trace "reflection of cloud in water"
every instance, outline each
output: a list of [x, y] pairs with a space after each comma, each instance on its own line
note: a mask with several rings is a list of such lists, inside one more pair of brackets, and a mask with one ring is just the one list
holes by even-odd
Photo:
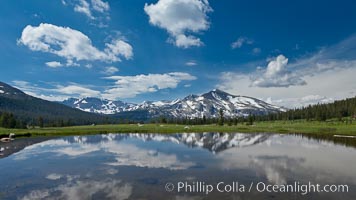
[[102, 181], [94, 181], [90, 180], [86, 181], [74, 180], [50, 189], [36, 190], [32, 191], [28, 194], [23, 197], [22, 200], [52, 199], [73, 199], [77, 200], [98, 199], [111, 199], [122, 200], [127, 199], [131, 196], [132, 190], [132, 185], [122, 183], [118, 180], [107, 179]]
[[122, 143], [122, 142], [110, 139], [93, 143], [87, 143], [87, 137], [76, 136], [71, 138], [75, 141], [72, 142], [62, 139], [51, 140], [30, 146], [20, 153], [14, 155], [14, 160], [22, 160], [47, 152], [55, 153], [58, 155], [64, 155], [72, 157], [78, 157], [89, 154], [94, 152], [101, 151], [109, 153], [115, 157], [115, 161], [106, 163], [106, 164], [114, 166], [133, 166], [155, 168], [165, 168], [175, 170], [186, 169], [195, 165], [193, 162], [187, 162], [179, 160], [175, 154], [168, 154], [156, 151], [156, 150], [145, 149], [138, 147], [133, 144]]
[[14, 154], [14, 160], [24, 160], [34, 155], [36, 155], [40, 152], [53, 152], [59, 154], [71, 156], [79, 156], [102, 150], [107, 146], [113, 144], [126, 143], [120, 141], [132, 138], [141, 140], [146, 142], [146, 141], [169, 142], [178, 144], [182, 143], [190, 147], [198, 147], [203, 148], [215, 153], [218, 153], [234, 147], [240, 148], [243, 147], [252, 146], [263, 142], [269, 138], [271, 134], [248, 134], [238, 133], [234, 134], [226, 133], [194, 133], [172, 134], [138, 134], [135, 133], [131, 134], [111, 134], [87, 136], [78, 136], [66, 137], [62, 139], [57, 139], [51, 140], [26, 147], [24, 151]]
[[57, 180], [61, 178], [62, 176], [60, 174], [52, 173], [54, 174], [50, 174], [46, 176], [47, 179], [52, 180]]
[[116, 169], [110, 168], [106, 170], [106, 173], [110, 175], [114, 175], [118, 173], [119, 171]]
[[291, 158], [287, 156], [258, 156], [252, 158], [251, 166], [259, 169], [261, 169], [257, 171], [263, 171], [268, 181], [274, 184], [286, 184], [287, 182], [287, 175], [292, 176], [293, 172], [297, 171], [296, 170], [301, 168], [301, 164], [305, 161], [303, 158]]
[[55, 152], [57, 153], [66, 155], [75, 157], [76, 156], [81, 156], [85, 154], [86, 154], [101, 150], [99, 149], [101, 148], [95, 145], [87, 144], [82, 144], [84, 145], [76, 146], [69, 145], [69, 147], [64, 147], [54, 151]]
[[116, 162], [107, 163], [110, 165], [116, 166], [127, 165], [131, 165], [141, 167], [157, 168], [180, 169], [187, 169], [195, 164], [191, 162], [183, 162], [178, 160], [176, 155], [166, 154], [157, 151], [149, 150], [142, 149], [132, 145], [125, 144], [115, 145], [115, 143], [107, 143], [103, 146], [107, 152], [113, 153], [116, 157]]

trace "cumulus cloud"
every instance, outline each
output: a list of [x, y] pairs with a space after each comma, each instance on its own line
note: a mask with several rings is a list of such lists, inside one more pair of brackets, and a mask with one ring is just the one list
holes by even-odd
[[105, 44], [106, 48], [102, 51], [93, 46], [90, 38], [81, 32], [67, 27], [62, 27], [50, 24], [41, 23], [38, 27], [29, 25], [25, 27], [18, 42], [28, 47], [30, 50], [51, 53], [64, 58], [67, 59], [67, 66], [76, 63], [73, 61], [92, 61], [115, 62], [119, 62], [123, 58], [128, 59], [132, 58], [133, 54], [132, 46], [123, 40], [117, 39]]
[[[27, 149], [27, 151], [17, 155], [15, 159], [28, 159], [30, 155], [38, 155], [51, 152], [57, 155], [73, 157], [73, 158], [91, 154], [100, 151], [112, 155], [115, 159], [102, 163], [108, 166], [129, 166], [153, 168], [163, 168], [171, 170], [183, 170], [195, 165], [194, 162], [181, 160], [174, 154], [169, 154], [153, 149], [147, 149], [135, 146], [136, 145], [121, 143], [120, 135], [110, 134], [104, 137], [96, 143], [91, 142], [87, 142], [87, 137], [83, 136], [75, 136], [73, 141], [62, 139], [47, 141], [36, 144]], [[38, 150], [42, 148], [47, 147], [45, 151]]]
[[102, 73], [107, 75], [111, 75], [119, 71], [120, 70], [116, 67], [112, 66], [107, 66], [109, 67], [105, 67], [105, 68], [102, 72]]
[[101, 95], [100, 91], [94, 89], [90, 89], [88, 86], [84, 86], [74, 83], [72, 83], [66, 86], [60, 85], [59, 84], [51, 85], [48, 88], [43, 86], [40, 86], [36, 84], [32, 84], [26, 81], [14, 80], [16, 81], [13, 81], [14, 86], [25, 92], [26, 94], [43, 99], [51, 101], [61, 101], [66, 99], [70, 97], [97, 97]]
[[197, 62], [195, 61], [189, 61], [184, 64], [187, 66], [196, 66], [197, 64]]
[[133, 55], [133, 49], [131, 45], [122, 40], [118, 39], [116, 41], [115, 39], [112, 43], [108, 43], [107, 42], [105, 51], [113, 61], [117, 60], [117, 56], [119, 55], [122, 56], [127, 59], [131, 59]]
[[212, 11], [212, 9], [209, 4], [208, 0], [160, 0], [155, 4], [145, 4], [144, 10], [149, 17], [149, 22], [153, 25], [165, 29], [169, 33], [170, 37], [168, 41], [181, 48], [186, 48], [194, 46], [200, 46], [204, 43], [197, 37], [190, 34], [194, 33], [198, 33], [205, 30], [209, 29], [210, 23], [209, 23], [207, 14]]
[[304, 107], [317, 103], [329, 103], [334, 101], [334, 99], [333, 98], [329, 98], [325, 96], [315, 95], [308, 95], [298, 98], [291, 98], [277, 99], [270, 97], [266, 99], [266, 102], [275, 105], [277, 105], [288, 108], [297, 108]]
[[257, 157], [253, 157], [251, 163], [251, 167], [259, 169], [255, 171], [263, 171], [268, 181], [271, 183], [279, 185], [286, 184], [287, 182], [287, 176], [293, 173], [299, 169], [302, 168], [302, 165], [305, 161], [305, 159], [301, 157], [299, 158], [284, 156], [255, 156]]
[[152, 74], [144, 75], [144, 74], [133, 76], [114, 76], [108, 77], [106, 79], [115, 80], [115, 85], [111, 88], [105, 91], [103, 95], [106, 98], [110, 99], [125, 98], [129, 98], [134, 97], [139, 94], [146, 93], [155, 92], [162, 89], [172, 88], [176, 88], [179, 83], [183, 81], [195, 80], [197, 78], [187, 73], [179, 72], [171, 72], [173, 73], [161, 74]]
[[192, 162], [179, 160], [176, 155], [163, 153], [155, 150], [148, 150], [136, 147], [137, 146], [123, 144], [117, 145], [117, 143], [110, 142], [105, 144], [106, 151], [114, 154], [118, 156], [114, 159], [117, 161], [108, 163], [106, 164], [113, 166], [130, 166], [154, 168], [162, 168], [174, 170], [183, 170], [196, 165]]
[[62, 0], [62, 4], [66, 6], [68, 5], [68, 4], [73, 6], [74, 7], [74, 11], [85, 15], [86, 16], [91, 20], [96, 20], [97, 18], [102, 19], [102, 17], [98, 17], [98, 14], [102, 14], [107, 15], [107, 13], [110, 9], [110, 7], [109, 3], [101, 0], [90, 0], [92, 1], [86, 0], [82, 0], [66, 1]]
[[266, 68], [257, 67], [255, 71], [247, 72], [225, 72], [221, 73], [220, 80], [216, 87], [231, 93], [251, 96], [267, 100], [277, 105], [285, 106], [291, 108], [303, 106], [310, 104], [321, 103], [344, 98], [356, 96], [356, 83], [354, 80], [354, 74], [356, 74], [356, 59], [355, 52], [356, 36], [354, 35], [337, 44], [327, 47], [322, 48], [316, 52], [297, 59], [291, 63], [285, 56], [280, 55], [269, 61]]
[[[293, 108], [311, 104], [321, 103], [356, 96], [356, 84], [354, 80], [354, 74], [356, 74], [356, 62], [354, 62], [353, 67], [345, 68], [331, 69], [327, 71], [324, 71], [313, 74], [305, 75], [304, 78], [307, 84], [301, 86], [279, 87], [255, 87], [251, 86], [251, 74], [246, 74], [235, 72], [225, 72], [221, 73], [220, 80], [216, 87], [230, 93], [255, 97], [264, 100], [270, 100], [271, 103], [289, 108]], [[318, 96], [321, 98], [310, 98], [308, 97]], [[306, 102], [302, 103], [301, 100]], [[333, 84], [326, 84], [331, 83]]]
[[45, 63], [48, 67], [55, 68], [63, 66], [60, 62], [54, 61], [50, 61], [52, 62], [47, 62]]
[[107, 2], [105, 2], [101, 0], [91, 0], [91, 2], [93, 9], [99, 12], [103, 13], [109, 10], [110, 8], [109, 3]]
[[114, 199], [123, 200], [127, 199], [131, 196], [133, 188], [131, 184], [124, 183], [119, 180], [107, 179], [99, 181], [89, 180], [80, 180], [79, 178], [75, 178], [75, 180], [68, 180], [63, 184], [61, 184], [55, 187], [51, 187], [44, 189], [39, 189], [33, 190], [21, 198], [23, 200], [48, 199], [52, 199], [56, 197], [55, 199], [94, 199], [97, 195], [103, 196], [104, 199]]
[[84, 97], [92, 97], [99, 96], [101, 92], [87, 88], [81, 86], [75, 85], [70, 85], [68, 86], [59, 86], [55, 91], [62, 94], [71, 95], [76, 95]]
[[253, 77], [253, 79], [252, 86], [265, 87], [287, 87], [295, 85], [304, 85], [307, 83], [302, 79], [300, 78], [299, 74], [295, 73], [292, 72], [287, 69], [288, 59], [284, 55], [280, 55], [275, 58], [275, 59], [270, 61], [268, 64], [266, 69], [262, 70], [262, 74], [260, 73], [255, 76], [257, 77]]
[[231, 44], [231, 48], [233, 49], [240, 48], [244, 45], [246, 44], [249, 45], [253, 44], [254, 42], [253, 40], [246, 37], [239, 37], [238, 39]]
[[[140, 94], [156, 92], [163, 89], [173, 89], [177, 87], [180, 82], [194, 80], [197, 78], [187, 73], [179, 72], [171, 72], [173, 73], [159, 74], [152, 74], [144, 75], [144, 74], [133, 76], [114, 76], [104, 77], [106, 79], [115, 81], [111, 84], [103, 87], [105, 89], [95, 89], [100, 87], [85, 85], [81, 85], [74, 83], [69, 83], [68, 85], [54, 84], [48, 84], [49, 86], [44, 87], [45, 84], [40, 85], [34, 84], [24, 81], [15, 80], [13, 82], [15, 86], [29, 95], [52, 101], [60, 101], [72, 97], [78, 98], [79, 97], [95, 97], [115, 100], [121, 98], [131, 98]], [[107, 67], [103, 73], [114, 73], [118, 69], [114, 67]]]
[[91, 11], [89, 3], [85, 0], [79, 0], [78, 4], [75, 5], [74, 10], [77, 12], [84, 14], [89, 18], [91, 19], [95, 19], [94, 18]]
[[47, 174], [46, 179], [53, 180], [58, 180], [63, 177], [62, 176], [62, 175], [54, 173], [48, 175]]

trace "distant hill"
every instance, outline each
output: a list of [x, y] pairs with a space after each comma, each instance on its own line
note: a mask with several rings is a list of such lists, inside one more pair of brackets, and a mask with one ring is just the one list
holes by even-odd
[[20, 90], [2, 82], [0, 82], [0, 113], [8, 112], [13, 114], [18, 118], [27, 123], [36, 123], [39, 118], [42, 118], [45, 125], [79, 125], [95, 123], [104, 123], [113, 119], [107, 118], [109, 117], [91, 113], [85, 112], [77, 109], [71, 108], [62, 104], [48, 101], [31, 96], [26, 94]]

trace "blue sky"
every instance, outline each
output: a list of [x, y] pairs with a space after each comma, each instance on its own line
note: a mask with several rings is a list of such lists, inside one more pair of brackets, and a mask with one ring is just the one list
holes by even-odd
[[356, 86], [353, 76], [356, 72], [356, 1], [290, 1], [182, 0], [111, 0], [17, 0], [1, 0], [0, 5], [1, 44], [0, 49], [0, 80], [24, 90], [29, 94], [50, 100], [60, 100], [70, 97], [80, 97], [91, 96], [135, 102], [146, 100], [153, 100], [181, 98], [192, 93], [203, 93], [215, 88], [220, 88], [233, 94], [253, 96], [278, 105], [291, 107], [355, 96]]

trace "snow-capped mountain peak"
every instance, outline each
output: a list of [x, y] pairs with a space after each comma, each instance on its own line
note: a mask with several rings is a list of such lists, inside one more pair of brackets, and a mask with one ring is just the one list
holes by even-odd
[[132, 107], [133, 107], [137, 104], [126, 103], [121, 101], [115, 101], [109, 100], [90, 97], [85, 97], [87, 98], [82, 98], [78, 99], [74, 98], [70, 98], [62, 102], [64, 104], [68, 106], [82, 110], [88, 112], [104, 114], [113, 114], [121, 112], [130, 111]]
[[159, 101], [145, 101], [139, 104], [128, 103], [120, 101], [114, 101], [95, 98], [69, 99], [61, 103], [84, 111], [105, 114], [115, 114], [130, 111], [147, 111], [151, 117], [165, 116], [179, 118], [186, 118], [184, 117], [193, 118], [198, 117], [200, 118], [204, 116], [208, 118], [217, 117], [219, 116], [219, 110], [222, 109], [226, 117], [233, 117], [246, 116], [250, 114], [267, 114], [273, 112], [285, 111], [284, 109], [267, 103], [252, 97], [233, 95], [218, 89], [215, 89], [211, 91], [200, 95], [191, 94], [182, 99], [178, 99], [171, 101], [167, 101], [163, 100]]

